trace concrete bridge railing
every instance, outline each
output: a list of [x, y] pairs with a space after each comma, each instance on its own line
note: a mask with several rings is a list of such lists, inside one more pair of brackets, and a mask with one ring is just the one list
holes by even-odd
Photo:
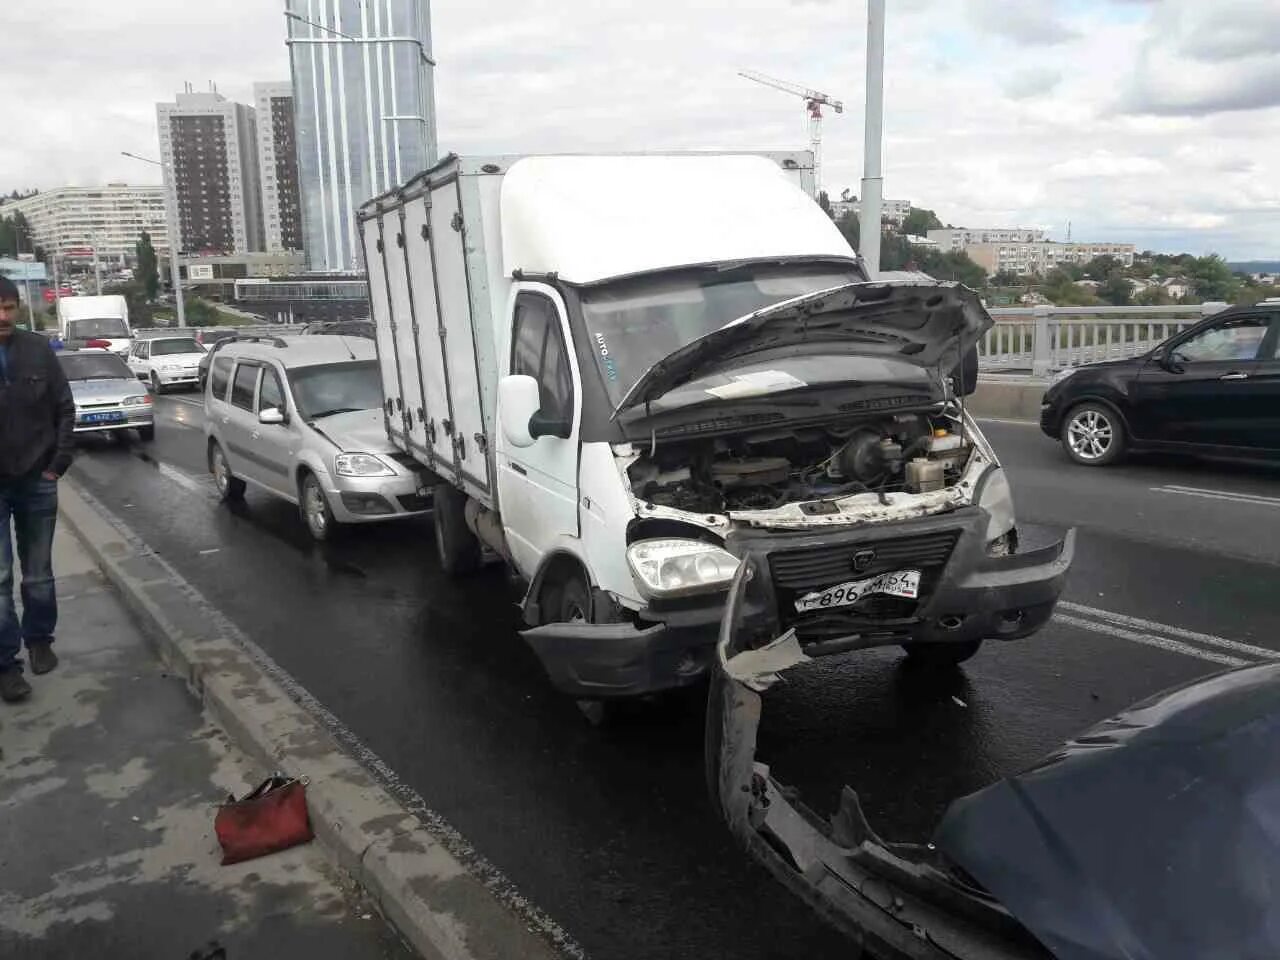
[[996, 323], [979, 345], [981, 369], [988, 372], [1024, 371], [1040, 378], [1055, 370], [1100, 360], [1124, 358], [1146, 352], [1168, 337], [1225, 308], [1226, 303], [1211, 302], [1195, 305], [1116, 307], [1065, 307], [993, 308], [991, 312]]

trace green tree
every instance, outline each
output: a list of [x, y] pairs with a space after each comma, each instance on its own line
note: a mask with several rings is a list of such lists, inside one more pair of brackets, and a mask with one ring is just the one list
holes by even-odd
[[1171, 297], [1163, 287], [1156, 285], [1152, 285], [1139, 292], [1134, 299], [1135, 303], [1142, 306], [1155, 306], [1170, 305], [1174, 302]]
[[16, 253], [35, 253], [35, 247], [32, 233], [28, 220], [22, 212], [18, 211], [7, 217], [0, 218], [0, 256], [12, 256]]
[[143, 231], [135, 247], [137, 262], [136, 278], [142, 286], [143, 290], [148, 301], [154, 301], [159, 287], [159, 277], [156, 253], [149, 232]]
[[834, 218], [832, 207], [828, 193], [824, 190], [818, 194], [817, 201], [819, 205], [829, 217]]
[[1097, 295], [1103, 300], [1112, 305], [1123, 306], [1130, 304], [1132, 293], [1132, 286], [1122, 270], [1118, 267], [1107, 274], [1105, 280], [1097, 290]]
[[1023, 279], [1016, 273], [1006, 269], [1002, 269], [992, 276], [990, 283], [995, 287], [1013, 287], [1023, 285]]
[[857, 251], [860, 241], [860, 222], [857, 214], [850, 210], [837, 220], [836, 225], [848, 243]]
[[901, 229], [902, 233], [915, 236], [925, 236], [930, 229], [939, 229], [944, 226], [933, 210], [913, 206], [904, 220]]
[[923, 271], [938, 280], [957, 281], [973, 289], [981, 289], [987, 287], [987, 275], [985, 269], [976, 263], [963, 251], [950, 251], [940, 254], [935, 250], [922, 251], [918, 264]]
[[1240, 282], [1222, 258], [1216, 254], [1195, 258], [1187, 272], [1187, 276], [1197, 297], [1204, 301], [1232, 301], [1239, 292]]
[[1049, 271], [1039, 292], [1057, 306], [1083, 306], [1096, 305], [1099, 299], [1088, 288], [1077, 285], [1072, 270], [1061, 267]]
[[1110, 255], [1102, 255], [1093, 258], [1081, 267], [1082, 276], [1096, 280], [1101, 280], [1116, 271], [1122, 269], [1122, 265], [1119, 260]]

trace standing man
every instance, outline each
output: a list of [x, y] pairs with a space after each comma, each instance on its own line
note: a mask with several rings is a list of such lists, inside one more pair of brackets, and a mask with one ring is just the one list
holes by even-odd
[[[55, 669], [58, 661], [52, 649], [57, 610], [51, 557], [57, 510], [57, 482], [72, 461], [75, 409], [71, 391], [56, 357], [42, 334], [16, 329], [19, 293], [11, 280], [0, 275], [0, 699], [12, 703], [29, 697], [32, 689], [24, 677], [19, 656], [25, 639], [32, 673], [43, 674]], [[12, 529], [22, 574], [21, 592], [23, 611], [20, 623], [13, 598], [13, 565]]]

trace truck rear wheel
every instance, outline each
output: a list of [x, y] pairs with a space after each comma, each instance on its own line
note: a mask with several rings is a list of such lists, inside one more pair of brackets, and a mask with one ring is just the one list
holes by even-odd
[[903, 648], [907, 654], [909, 664], [927, 669], [944, 669], [956, 666], [972, 658], [981, 648], [983, 641], [979, 639], [965, 642], [925, 642], [904, 644]]
[[433, 505], [433, 518], [437, 551], [442, 569], [451, 576], [461, 576], [475, 572], [481, 566], [481, 547], [479, 541], [467, 526], [465, 516], [466, 495], [448, 483], [441, 483], [434, 486]]

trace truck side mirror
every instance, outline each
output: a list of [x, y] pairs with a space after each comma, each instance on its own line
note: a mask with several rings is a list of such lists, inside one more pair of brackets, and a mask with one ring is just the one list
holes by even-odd
[[537, 381], [529, 375], [508, 375], [499, 380], [498, 391], [499, 419], [504, 436], [514, 446], [523, 448], [533, 445], [537, 438], [530, 431], [531, 422], [540, 407], [540, 395]]

